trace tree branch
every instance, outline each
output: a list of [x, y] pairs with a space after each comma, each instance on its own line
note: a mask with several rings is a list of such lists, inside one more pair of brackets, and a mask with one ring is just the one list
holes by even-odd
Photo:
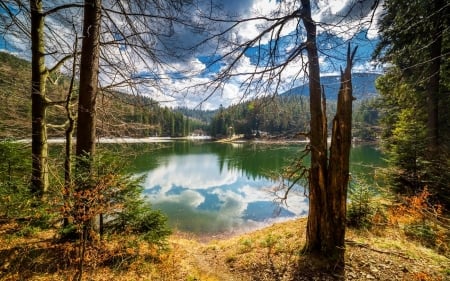
[[75, 8], [84, 8], [85, 5], [83, 4], [71, 3], [73, 4], [66, 4], [55, 7], [44, 12], [41, 14], [45, 17], [49, 15], [53, 14], [59, 11], [64, 9]]

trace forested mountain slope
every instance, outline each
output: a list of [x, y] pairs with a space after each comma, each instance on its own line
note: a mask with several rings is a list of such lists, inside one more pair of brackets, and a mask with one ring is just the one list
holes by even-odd
[[[274, 97], [269, 97], [257, 98], [247, 102], [231, 106], [228, 108], [220, 108], [212, 120], [211, 127], [211, 135], [220, 137], [232, 134], [243, 134], [249, 137], [270, 136], [297, 137], [309, 131], [309, 122], [310, 116], [309, 101], [309, 97], [304, 90], [308, 91], [307, 86], [294, 88], [290, 92]], [[355, 92], [355, 96], [359, 97], [353, 103], [353, 136], [363, 140], [375, 140], [379, 134], [378, 121], [380, 115], [376, 105], [377, 95], [375, 89], [375, 79], [379, 76], [362, 74], [357, 76], [354, 84]], [[328, 129], [331, 130], [332, 123], [336, 110], [336, 96], [338, 88], [334, 89], [336, 85], [331, 83], [335, 77], [328, 77], [323, 81], [328, 84], [326, 113], [327, 117]]]
[[[174, 111], [169, 108], [160, 106], [157, 102], [148, 97], [128, 95], [122, 93], [101, 91], [97, 103], [97, 136], [141, 137], [156, 136], [184, 136], [197, 129], [206, 130], [207, 123], [196, 118], [188, 118], [180, 111]], [[9, 54], [0, 52], [0, 110], [0, 139], [9, 138], [31, 138], [31, 106], [30, 89], [31, 71], [29, 62]], [[58, 105], [50, 106], [47, 112], [50, 124], [48, 130], [49, 137], [62, 137], [64, 133], [64, 125], [66, 121], [66, 114], [62, 102], [66, 97], [69, 86], [69, 78], [61, 74], [51, 75], [47, 84], [48, 97], [53, 102], [62, 101]], [[73, 103], [75, 112], [77, 92]]]

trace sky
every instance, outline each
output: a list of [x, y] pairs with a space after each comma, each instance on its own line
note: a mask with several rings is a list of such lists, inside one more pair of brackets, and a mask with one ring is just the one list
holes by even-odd
[[[291, 88], [306, 83], [304, 69], [305, 55], [298, 56], [287, 65], [279, 75], [263, 75], [249, 82], [252, 77], [246, 73], [253, 73], [262, 70], [269, 57], [268, 53], [273, 45], [278, 47], [274, 63], [278, 63], [286, 59], [304, 39], [303, 27], [295, 21], [288, 22], [282, 29], [275, 29], [279, 34], [279, 40], [273, 41], [269, 35], [263, 36], [240, 56], [243, 43], [258, 37], [268, 24], [267, 20], [247, 20], [235, 25], [229, 20], [239, 20], [261, 17], [283, 16], [293, 11], [300, 1], [254, 0], [194, 0], [192, 5], [176, 15], [187, 22], [170, 22], [156, 19], [149, 23], [137, 18], [133, 23], [143, 28], [148, 23], [159, 35], [155, 41], [155, 36], [142, 37], [150, 40], [161, 63], [156, 63], [150, 59], [142, 59], [147, 54], [130, 52], [129, 48], [123, 45], [115, 45], [103, 53], [115, 66], [111, 68], [104, 67], [100, 74], [100, 84], [105, 87], [129, 79], [133, 81], [146, 80], [133, 88], [126, 86], [116, 88], [121, 91], [148, 96], [170, 107], [182, 106], [205, 109], [217, 109], [221, 104], [225, 107], [256, 96], [279, 94]], [[379, 72], [380, 68], [371, 61], [371, 54], [377, 42], [376, 24], [381, 12], [381, 3], [375, 11], [371, 9], [375, 0], [320, 0], [311, 2], [313, 18], [318, 24], [318, 42], [322, 75], [333, 75], [338, 73], [340, 67], [345, 67], [345, 56], [349, 39], [352, 45], [359, 45], [353, 72]], [[55, 39], [46, 41], [48, 51], [71, 49], [74, 40], [66, 39], [74, 36], [71, 25], [64, 23], [63, 17], [47, 18], [47, 24], [59, 27], [58, 32], [51, 35]], [[9, 34], [0, 36], [0, 49], [30, 59], [30, 43], [25, 39]], [[126, 35], [128, 29], [126, 21], [119, 16], [112, 14], [114, 25], [109, 25], [109, 31], [115, 28]], [[217, 76], [232, 63], [233, 67], [220, 83], [214, 83]], [[113, 31], [102, 39], [120, 38], [119, 32]], [[83, 17], [80, 10], [71, 12], [71, 18]], [[57, 5], [66, 2], [63, 0], [47, 1], [48, 5]], [[50, 56], [46, 62], [50, 66], [54, 63]], [[103, 0], [104, 5], [109, 5], [112, 0]], [[75, 28], [81, 30], [81, 20]]]

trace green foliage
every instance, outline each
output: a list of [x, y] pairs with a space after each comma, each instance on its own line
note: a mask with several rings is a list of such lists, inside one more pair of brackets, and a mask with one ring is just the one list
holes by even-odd
[[18, 222], [21, 228], [17, 235], [25, 236], [29, 236], [35, 233], [40, 229], [46, 229], [52, 226], [57, 218], [55, 214], [54, 209], [48, 202], [40, 200], [34, 197], [29, 188], [29, 176], [31, 173], [31, 161], [29, 145], [21, 143], [3, 140], [5, 141], [0, 141], [0, 159], [3, 159], [0, 163], [0, 217]]
[[377, 80], [377, 87], [381, 95], [378, 104], [383, 114], [381, 119], [383, 147], [390, 167], [390, 172], [388, 176], [389, 183], [394, 192], [412, 195], [427, 186], [433, 195], [434, 199], [450, 206], [450, 192], [447, 187], [450, 176], [448, 156], [449, 147], [444, 145], [440, 153], [431, 159], [429, 156], [427, 132], [427, 111], [425, 107], [426, 101], [425, 96], [406, 81], [398, 68], [392, 68], [388, 73]]
[[[381, 19], [379, 31], [381, 38], [374, 54], [378, 58], [386, 62], [390, 62], [403, 69], [404, 75], [411, 79], [410, 82], [424, 85], [426, 79], [419, 79], [427, 75], [423, 70], [431, 63], [431, 58], [433, 50], [428, 46], [436, 40], [436, 27], [443, 29], [449, 24], [449, 18], [442, 15], [448, 14], [448, 5], [443, 1], [438, 5], [439, 1], [428, 2], [426, 1], [413, 1], [389, 0], [384, 2], [384, 8], [386, 12]], [[441, 35], [446, 39], [449, 35], [448, 30], [442, 30]], [[435, 21], [440, 22], [437, 26]], [[444, 48], [442, 54], [446, 53]], [[444, 46], [448, 50], [448, 46]]]
[[32, 198], [28, 188], [29, 175], [31, 170], [31, 166], [29, 154], [30, 153], [29, 148], [22, 144], [9, 141], [0, 141], [0, 163], [0, 215], [9, 218], [17, 218], [29, 215], [32, 201]]
[[411, 1], [389, 0], [384, 2], [385, 13], [380, 22], [380, 31], [381, 39], [374, 54], [375, 57], [394, 66], [377, 82], [377, 87], [382, 96], [381, 109], [384, 113], [382, 120], [384, 131], [383, 136], [391, 167], [396, 170], [392, 179], [392, 183], [397, 192], [407, 192], [412, 195], [426, 185], [433, 195], [433, 200], [438, 200], [450, 209], [450, 191], [447, 184], [450, 179], [450, 167], [448, 159], [450, 152], [450, 128], [449, 69], [450, 61], [448, 56], [444, 56], [450, 51], [450, 33], [447, 27], [450, 23], [448, 15], [450, 6], [444, 1]]
[[373, 98], [354, 102], [353, 109], [353, 125], [352, 136], [361, 140], [368, 141], [375, 141], [380, 133], [378, 125], [379, 125], [379, 111], [377, 107], [377, 99]]
[[411, 194], [416, 191], [422, 189], [426, 183], [426, 178], [425, 174], [427, 170], [426, 165], [427, 165], [424, 154], [426, 151], [426, 133], [425, 126], [417, 111], [410, 109], [404, 109], [399, 114], [397, 123], [392, 131], [392, 135], [390, 139], [391, 145], [388, 155], [390, 164], [399, 168], [391, 173], [391, 183], [396, 192]]
[[378, 212], [378, 207], [375, 202], [374, 198], [376, 194], [375, 193], [374, 188], [369, 185], [368, 184], [356, 179], [350, 184], [348, 197], [349, 201], [347, 208], [347, 223], [350, 227], [370, 229], [373, 224], [373, 216]]
[[0, 62], [4, 67], [13, 65], [18, 71], [27, 71], [29, 67], [29, 63], [26, 61], [10, 54], [9, 53], [1, 52], [0, 53]]
[[239, 251], [240, 254], [250, 252], [252, 250], [254, 242], [249, 238], [244, 238], [239, 241], [240, 244]]
[[280, 238], [278, 236], [271, 233], [269, 233], [261, 242], [261, 247], [270, 248], [272, 248], [279, 242]]
[[[164, 247], [166, 238], [171, 232], [166, 223], [166, 218], [161, 212], [153, 210], [142, 195], [141, 179], [123, 172], [124, 162], [120, 162], [113, 154], [103, 153], [92, 162], [88, 159], [78, 159], [80, 165], [86, 165], [88, 161], [91, 166], [91, 173], [86, 174], [78, 171], [74, 180], [75, 185], [64, 188], [64, 201], [63, 216], [69, 220], [75, 227], [74, 229], [80, 234], [87, 227], [91, 227], [91, 222], [99, 216], [103, 216], [105, 223], [100, 226], [100, 231], [111, 234], [126, 235], [133, 235], [147, 242]], [[62, 233], [70, 234], [70, 229], [63, 229]]]
[[[97, 113], [97, 136], [122, 137], [127, 136], [134, 137], [167, 136], [177, 137], [186, 136], [198, 129], [206, 131], [208, 119], [196, 118], [200, 114], [193, 111], [174, 110], [162, 106], [152, 99], [147, 97], [130, 95], [116, 92], [102, 92], [97, 100], [100, 109]], [[31, 98], [29, 100], [31, 64], [27, 61], [6, 53], [0, 52], [0, 97], [2, 101], [0, 105], [0, 137], [10, 137], [23, 138], [30, 137], [27, 132], [31, 132]], [[69, 87], [69, 78], [59, 73], [52, 73], [49, 78], [53, 83], [47, 83], [48, 98], [53, 101], [64, 100]], [[64, 124], [66, 114], [59, 106], [49, 106], [47, 112], [48, 123], [55, 124]], [[48, 130], [48, 137], [61, 137], [64, 133], [60, 126], [50, 126]], [[188, 118], [186, 114], [192, 114], [193, 118]], [[123, 127], [124, 123], [128, 125]]]
[[41, 230], [41, 228], [33, 226], [27, 225], [29, 226], [26, 226], [22, 227], [19, 231], [15, 233], [16, 236], [25, 237], [31, 237], [37, 233]]
[[167, 225], [167, 218], [158, 210], [153, 210], [149, 202], [146, 201], [145, 198], [141, 197], [142, 191], [142, 187], [136, 185], [136, 181], [130, 181], [129, 184], [122, 194], [121, 199], [123, 205], [121, 209], [107, 215], [107, 221], [105, 224], [105, 231], [108, 233], [115, 234], [128, 235], [133, 234], [137, 235], [146, 242], [160, 246], [165, 247], [165, 238], [172, 233], [171, 232]]
[[428, 221], [424, 221], [420, 222], [416, 221], [415, 223], [409, 224], [404, 227], [404, 231], [407, 236], [411, 238], [421, 242], [424, 246], [432, 248], [436, 246], [436, 240], [438, 236], [436, 232], [436, 230]]

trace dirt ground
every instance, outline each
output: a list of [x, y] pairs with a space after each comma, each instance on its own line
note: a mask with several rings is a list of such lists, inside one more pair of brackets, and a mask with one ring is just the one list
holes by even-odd
[[[239, 235], [219, 237], [198, 237], [183, 233], [175, 233], [169, 239], [169, 250], [157, 253], [150, 247], [143, 245], [138, 249], [124, 247], [124, 241], [109, 240], [105, 242], [103, 254], [90, 259], [85, 268], [83, 280], [162, 280], [166, 281], [179, 280], [225, 281], [268, 280], [338, 280], [331, 267], [327, 272], [317, 269], [317, 261], [301, 253], [305, 233], [306, 219], [298, 219], [291, 221], [275, 224], [262, 229]], [[392, 228], [377, 232], [348, 230], [347, 234], [345, 274], [344, 280], [443, 280], [450, 280], [450, 259], [407, 239], [397, 230]], [[14, 235], [15, 226], [0, 225], [0, 280], [73, 280], [78, 268], [69, 259], [67, 244], [54, 243], [54, 232], [50, 231], [40, 232], [27, 237]]]

